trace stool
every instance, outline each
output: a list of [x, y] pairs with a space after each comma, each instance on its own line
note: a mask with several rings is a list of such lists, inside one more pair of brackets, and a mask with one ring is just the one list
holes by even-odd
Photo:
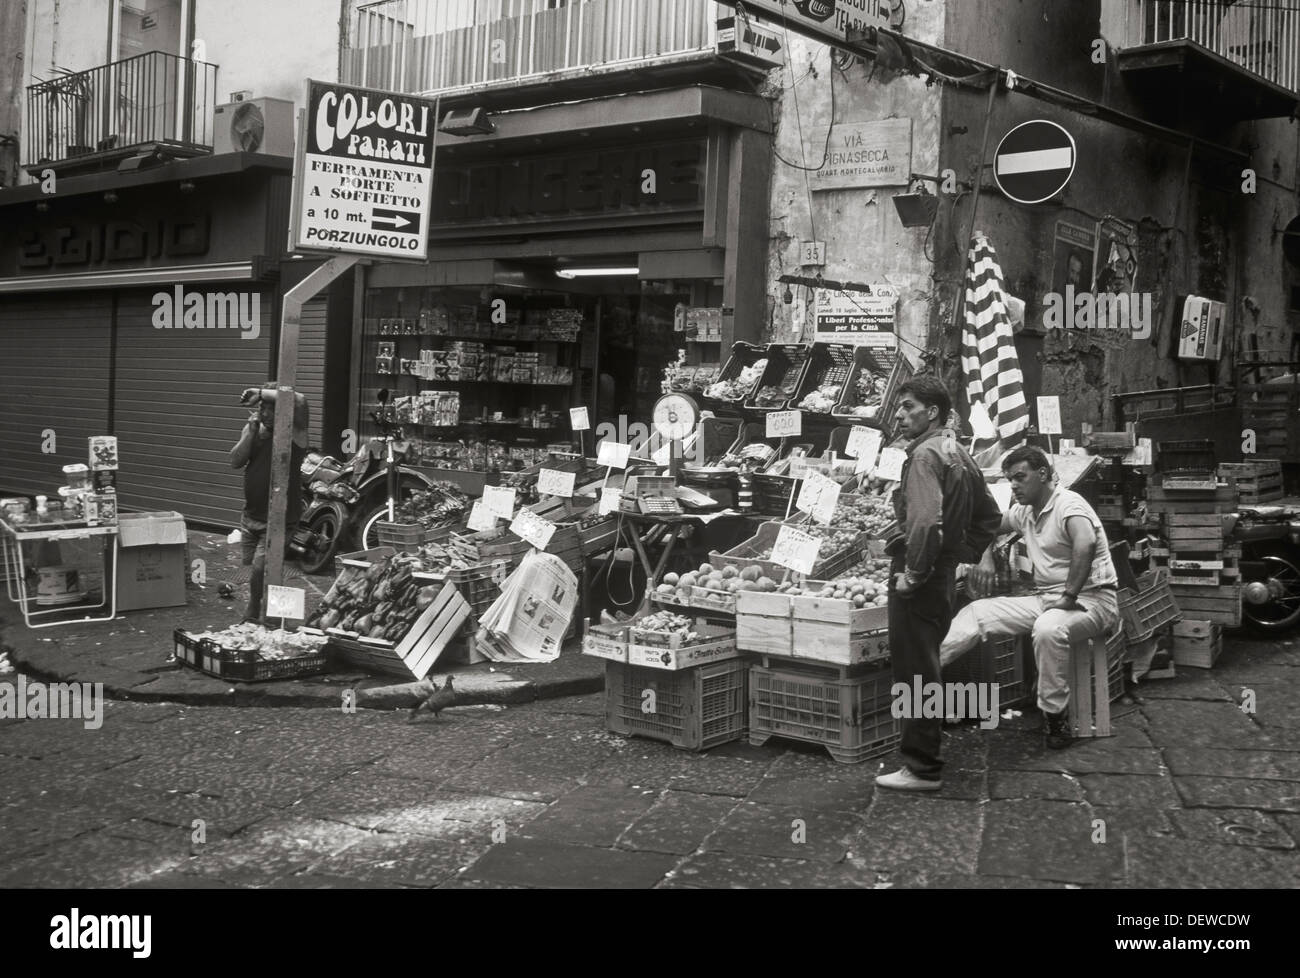
[[1109, 665], [1107, 648], [1114, 636], [1109, 640], [1098, 637], [1076, 645], [1071, 649], [1069, 672], [1070, 695], [1068, 713], [1071, 734], [1076, 738], [1111, 737], [1109, 702]]

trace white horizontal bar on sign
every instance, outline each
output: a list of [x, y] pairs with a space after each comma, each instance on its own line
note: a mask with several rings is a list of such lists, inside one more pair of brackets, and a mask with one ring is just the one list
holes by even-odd
[[1002, 174], [1009, 174], [1047, 171], [1070, 168], [1072, 164], [1072, 151], [1067, 146], [1055, 149], [1005, 154], [997, 157], [997, 173]]

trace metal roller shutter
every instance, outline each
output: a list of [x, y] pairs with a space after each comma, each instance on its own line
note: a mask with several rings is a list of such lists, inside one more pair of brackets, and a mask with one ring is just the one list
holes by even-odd
[[308, 398], [310, 409], [309, 446], [319, 448], [321, 444], [321, 423], [323, 407], [327, 330], [327, 302], [323, 299], [315, 299], [303, 304], [300, 326], [296, 389]]
[[[108, 433], [111, 320], [111, 294], [104, 292], [78, 292], [49, 296], [7, 296], [0, 300], [0, 488], [55, 497], [58, 488], [64, 484], [62, 465], [87, 462], [87, 437]], [[53, 453], [42, 452], [44, 430], [54, 432]]]
[[[123, 291], [119, 297], [115, 418], [121, 461], [117, 491], [123, 507], [141, 510], [178, 510], [191, 520], [236, 526], [243, 506], [242, 473], [229, 467], [229, 454], [249, 413], [237, 400], [243, 388], [262, 384], [270, 378], [271, 297], [258, 293], [261, 329], [256, 339], [245, 339], [240, 329], [160, 329], [153, 326], [152, 292]], [[185, 291], [205, 291], [190, 284]]]

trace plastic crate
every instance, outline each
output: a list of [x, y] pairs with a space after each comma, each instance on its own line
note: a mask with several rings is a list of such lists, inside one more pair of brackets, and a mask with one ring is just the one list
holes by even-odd
[[[858, 363], [846, 383], [843, 395], [832, 412], [832, 417], [848, 423], [865, 425], [879, 428], [887, 433], [892, 431], [894, 424], [893, 420], [899, 388], [914, 376], [914, 369], [905, 356], [885, 350], [860, 348], [857, 359]], [[856, 417], [850, 412], [857, 405], [856, 390], [857, 377], [862, 369], [874, 369], [886, 376], [879, 409], [873, 419]]]
[[892, 714], [892, 670], [887, 665], [858, 677], [841, 679], [832, 671], [819, 669], [769, 668], [750, 666], [748, 723], [750, 744], [761, 746], [774, 736], [823, 745], [838, 763], [858, 763], [887, 752], [898, 743], [902, 731], [899, 722]]
[[1136, 642], [1150, 637], [1158, 628], [1171, 623], [1182, 616], [1172, 588], [1168, 570], [1156, 569], [1140, 576], [1137, 580], [1140, 589], [1120, 588], [1118, 596], [1119, 609], [1124, 628], [1124, 635], [1128, 642]]
[[504, 581], [507, 571], [488, 565], [466, 569], [452, 569], [447, 572], [447, 579], [453, 583], [461, 595], [470, 605], [474, 619], [481, 618], [502, 593], [497, 578]]
[[[739, 658], [677, 671], [664, 671], [607, 660], [605, 681], [607, 727], [612, 732], [664, 741], [682, 749], [698, 751], [740, 739], [745, 733], [747, 664]], [[647, 691], [654, 691], [654, 712], [644, 712]]]
[[[853, 373], [861, 348], [848, 344], [814, 343], [811, 348], [810, 357], [799, 384], [790, 402], [791, 409], [799, 409], [812, 416], [832, 418], [835, 407], [843, 397], [847, 381]], [[823, 412], [816, 412], [800, 407], [800, 403], [810, 394], [824, 385], [835, 384], [837, 388], [829, 409]]]
[[[730, 356], [720, 369], [716, 383], [736, 379], [743, 369], [747, 368], [766, 356], [766, 351], [764, 347], [738, 340], [733, 345]], [[720, 409], [733, 411], [738, 410], [753, 389], [752, 385], [738, 397], [731, 399], [723, 399], [702, 395], [701, 399], [704, 406], [716, 410]]]
[[1030, 692], [1025, 673], [1025, 662], [1022, 636], [1009, 636], [986, 640], [960, 658], [951, 663], [943, 670], [942, 678], [945, 683], [998, 683], [999, 709], [1014, 706], [1026, 700]]
[[[745, 409], [757, 412], [770, 412], [788, 410], [792, 406], [794, 396], [799, 389], [811, 355], [810, 347], [800, 344], [771, 344], [766, 351], [768, 363], [766, 370], [751, 390], [744, 402]], [[773, 386], [781, 389], [781, 396], [759, 403], [758, 394], [765, 388]]]
[[174, 654], [177, 660], [197, 670], [220, 679], [239, 682], [259, 682], [290, 679], [321, 674], [328, 669], [328, 653], [323, 646], [319, 651], [298, 657], [285, 659], [267, 659], [255, 650], [226, 649], [207, 639], [198, 639], [181, 627], [174, 631]]

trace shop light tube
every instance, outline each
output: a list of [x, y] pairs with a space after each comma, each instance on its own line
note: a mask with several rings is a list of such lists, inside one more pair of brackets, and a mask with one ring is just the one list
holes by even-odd
[[614, 276], [630, 276], [639, 275], [639, 267], [578, 267], [574, 268], [557, 269], [556, 274], [560, 278], [571, 279], [581, 277]]

